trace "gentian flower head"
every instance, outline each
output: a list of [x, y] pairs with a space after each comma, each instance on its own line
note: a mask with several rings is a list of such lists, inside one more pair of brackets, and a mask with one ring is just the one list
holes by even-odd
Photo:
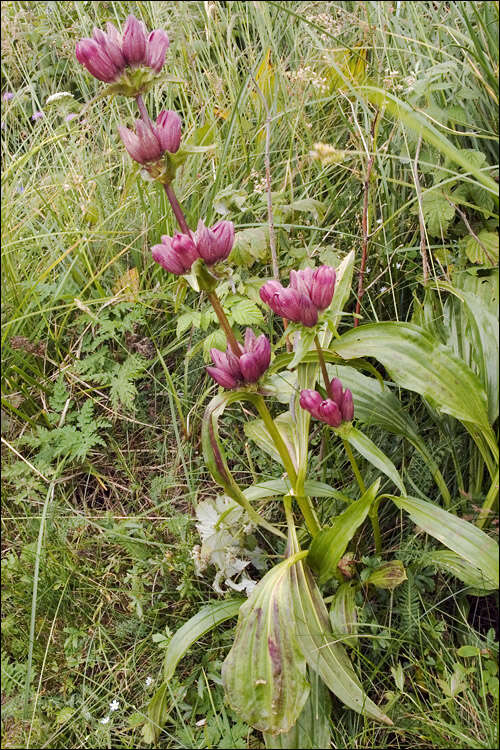
[[166, 270], [177, 275], [182, 275], [188, 272], [194, 262], [199, 257], [194, 240], [193, 233], [187, 234], [176, 233], [172, 238], [166, 235], [162, 235], [161, 239], [161, 243], [152, 247], [152, 253], [153, 259], [161, 265]]
[[321, 266], [316, 269], [308, 268], [297, 271], [292, 270], [290, 274], [290, 285], [286, 288], [282, 286], [280, 282], [273, 280], [267, 282], [260, 288], [260, 297], [274, 312], [284, 318], [301, 324], [307, 327], [312, 327], [317, 323], [319, 313], [326, 309], [331, 303], [335, 287], [336, 274], [334, 269], [328, 266]]
[[270, 363], [271, 349], [269, 341], [263, 333], [257, 338], [251, 329], [246, 328], [244, 347], [239, 346], [242, 353], [238, 356], [228, 348], [225, 353], [217, 349], [211, 349], [210, 353], [214, 366], [207, 367], [207, 371], [215, 381], [225, 388], [230, 389], [247, 384], [257, 382], [268, 368]]
[[308, 389], [302, 390], [300, 396], [300, 406], [307, 411], [314, 417], [333, 427], [339, 427], [344, 422], [348, 422], [352, 421], [354, 414], [354, 407], [352, 394], [349, 389], [343, 389], [341, 382], [338, 378], [334, 378], [330, 383], [329, 392], [329, 397], [324, 399], [318, 391]]
[[120, 137], [129, 154], [134, 160], [143, 165], [157, 161], [167, 152], [174, 153], [179, 149], [181, 138], [181, 121], [176, 112], [165, 110], [159, 114], [155, 125], [143, 120], [136, 121], [136, 132], [122, 126], [118, 127]]
[[[134, 16], [129, 14], [121, 35], [111, 22], [106, 23], [106, 32], [100, 29], [94, 28], [92, 38], [81, 39], [76, 46], [76, 58], [98, 80], [108, 83], [123, 83], [124, 88], [121, 93], [131, 96], [135, 96], [145, 90], [145, 85], [151, 82], [151, 75], [147, 75], [148, 70], [154, 76], [160, 72], [164, 64], [166, 52], [169, 46], [169, 38], [164, 30], [155, 30], [148, 34], [145, 25]], [[138, 68], [142, 68], [144, 75], [133, 76]]]
[[202, 220], [199, 220], [196, 232], [196, 244], [200, 256], [209, 266], [226, 259], [229, 255], [233, 247], [235, 234], [234, 229], [234, 225], [231, 221], [221, 220], [208, 229]]

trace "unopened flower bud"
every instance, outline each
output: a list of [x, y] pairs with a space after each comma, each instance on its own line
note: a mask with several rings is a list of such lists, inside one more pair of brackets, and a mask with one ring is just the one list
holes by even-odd
[[157, 30], [153, 30], [149, 35], [147, 40], [145, 58], [145, 64], [156, 72], [160, 72], [164, 64], [165, 60], [166, 52], [169, 46], [169, 38], [165, 31], [159, 29]]
[[152, 253], [153, 259], [161, 265], [166, 270], [177, 275], [181, 275], [189, 271], [194, 261], [199, 257], [193, 239], [189, 235], [177, 233], [172, 239], [166, 235], [161, 236], [161, 243], [152, 247]]
[[118, 126], [118, 132], [123, 143], [130, 156], [136, 161], [144, 165], [151, 162], [158, 161], [164, 154], [157, 137], [149, 123], [140, 120], [136, 122], [136, 133], [122, 126]]
[[342, 414], [337, 404], [330, 399], [322, 401], [318, 409], [320, 419], [335, 428], [340, 426], [342, 422]]
[[224, 370], [214, 367], [206, 367], [207, 372], [218, 384], [227, 389], [233, 389], [239, 384], [238, 380]]
[[246, 329], [244, 347], [240, 346], [241, 356], [237, 357], [229, 348], [225, 353], [215, 349], [210, 350], [211, 357], [215, 367], [208, 367], [207, 372], [221, 385], [226, 388], [231, 389], [246, 383], [254, 383], [262, 376], [269, 366], [271, 353], [270, 344], [264, 333], [257, 338], [251, 329]]
[[158, 140], [163, 151], [167, 151], [174, 154], [179, 148], [181, 140], [181, 120], [179, 116], [176, 112], [169, 110], [163, 110], [158, 116], [156, 121], [155, 132]]
[[123, 32], [122, 50], [125, 58], [130, 65], [138, 65], [142, 63], [144, 59], [146, 50], [146, 36], [143, 25], [134, 15], [129, 15], [125, 24]]
[[352, 394], [350, 390], [346, 389], [343, 395], [341, 410], [342, 416], [343, 421], [349, 422], [353, 420], [354, 414], [354, 407]]
[[316, 306], [319, 311], [326, 309], [332, 302], [335, 286], [336, 275], [334, 269], [326, 265], [323, 265], [313, 271], [312, 278], [310, 295], [312, 303]]
[[317, 324], [318, 318], [318, 312], [316, 308], [309, 297], [305, 295], [301, 294], [300, 297], [300, 321], [304, 326], [308, 327], [312, 327]]
[[308, 389], [303, 389], [300, 394], [300, 406], [309, 412], [314, 416], [318, 418], [319, 412], [319, 406], [322, 402], [322, 398], [320, 393], [316, 391]]
[[259, 290], [259, 294], [263, 302], [268, 305], [274, 310], [275, 309], [271, 306], [271, 302], [275, 294], [279, 293], [283, 290], [283, 286], [279, 282], [274, 280], [270, 280], [262, 285]]
[[343, 399], [343, 389], [342, 384], [339, 378], [333, 378], [330, 384], [329, 390], [331, 399], [336, 402], [340, 409], [342, 407]]
[[101, 81], [109, 83], [115, 80], [120, 71], [116, 65], [102, 48], [95, 40], [86, 38], [79, 41], [76, 46], [76, 56], [78, 61], [87, 68], [92, 75]]
[[234, 226], [232, 222], [228, 221], [220, 221], [215, 224], [211, 228], [207, 228], [202, 220], [199, 220], [196, 235], [196, 243], [199, 254], [209, 266], [226, 259], [230, 255], [234, 240]]

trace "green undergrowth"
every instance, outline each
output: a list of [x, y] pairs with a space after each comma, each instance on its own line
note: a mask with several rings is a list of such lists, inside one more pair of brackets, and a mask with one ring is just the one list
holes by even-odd
[[[74, 59], [75, 42], [112, 18], [120, 25], [131, 12], [152, 28], [164, 27], [172, 38], [163, 80], [148, 100], [152, 111], [177, 109], [192, 140], [214, 146], [208, 157], [194, 154], [177, 174], [176, 189], [190, 223], [231, 218], [237, 230], [233, 275], [221, 291], [231, 324], [265, 331], [276, 345], [282, 333], [259, 302], [257, 279], [271, 275], [264, 160], [266, 115], [255, 81], [270, 109], [272, 193], [280, 269], [341, 261], [353, 247], [360, 265], [364, 174], [372, 154], [369, 255], [361, 311], [363, 321], [410, 320], [424, 298], [421, 246], [424, 231], [429, 281], [491, 277], [498, 262], [497, 207], [490, 182], [498, 178], [498, 2], [391, 2], [2, 2], [2, 91], [15, 94], [2, 102], [2, 590], [2, 747], [143, 747], [147, 705], [159, 685], [164, 651], [173, 633], [205, 604], [224, 596], [213, 591], [214, 567], [197, 574], [193, 550], [200, 543], [194, 507], [218, 494], [201, 457], [200, 428], [204, 407], [216, 388], [204, 373], [210, 347], [223, 344], [207, 301], [152, 262], [149, 247], [176, 229], [162, 190], [145, 183], [120, 145], [116, 125], [133, 123], [134, 109], [126, 99], [98, 99], [98, 84]], [[380, 727], [334, 702], [330, 725], [332, 747], [490, 748], [498, 744], [497, 595], [478, 597], [428, 561], [434, 543], [404, 515], [388, 506], [380, 508], [385, 557], [403, 561], [409, 578], [392, 592], [366, 585], [358, 595], [361, 634], [351, 656], [371, 697], [392, 717], [394, 727]], [[233, 621], [207, 634], [186, 654], [169, 685], [168, 716], [158, 748], [263, 748], [262, 735], [241, 722], [224, 701], [220, 667], [232, 643]], [[477, 452], [464, 428], [444, 416], [439, 423], [416, 397], [399, 393], [446, 480], [455, 514], [473, 521], [484, 499], [486, 483]], [[255, 414], [230, 407], [221, 429], [231, 469], [243, 486], [277, 477], [276, 464], [245, 437], [244, 426]], [[366, 432], [399, 468], [412, 494], [440, 504], [439, 492], [420, 453], [402, 439], [372, 426]], [[355, 480], [336, 440], [317, 422], [311, 434], [311, 476], [355, 497]], [[387, 108], [378, 114], [376, 142], [370, 141], [377, 109], [362, 90], [370, 85], [410, 105], [409, 119], [399, 119]], [[364, 578], [381, 564], [370, 536], [360, 536], [352, 551]], [[284, 552], [280, 541], [256, 530], [254, 541], [275, 562]], [[438, 131], [442, 140], [419, 139], [411, 116], [416, 113]], [[344, 508], [340, 500], [318, 499], [318, 515], [324, 523]], [[279, 499], [259, 501], [269, 521], [283, 523]], [[355, 295], [339, 328], [352, 326]], [[443, 317], [443, 294], [434, 303], [434, 323]], [[317, 142], [331, 147], [326, 157], [312, 157]], [[47, 97], [60, 91], [69, 94], [47, 105]], [[377, 478], [365, 464], [366, 484]]]

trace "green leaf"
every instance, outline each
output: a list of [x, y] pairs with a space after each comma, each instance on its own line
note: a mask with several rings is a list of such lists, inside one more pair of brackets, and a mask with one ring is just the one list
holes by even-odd
[[298, 366], [304, 357], [314, 346], [314, 341], [317, 331], [313, 329], [301, 327], [300, 331], [294, 336], [294, 355], [288, 366], [288, 369], [293, 369]]
[[240, 325], [250, 326], [263, 323], [263, 316], [256, 304], [247, 299], [242, 298], [235, 303], [230, 305], [228, 312], [228, 316], [231, 323], [234, 322]]
[[485, 391], [477, 376], [457, 357], [427, 331], [409, 323], [383, 322], [361, 326], [342, 335], [335, 343], [334, 351], [344, 358], [374, 357], [384, 366], [393, 380], [400, 386], [416, 392], [425, 398], [440, 412], [448, 414], [462, 421], [488, 428], [487, 400]]
[[[392, 721], [368, 698], [361, 685], [344, 648], [336, 641], [330, 626], [327, 610], [318, 588], [310, 571], [303, 562], [299, 562], [291, 568], [293, 608], [296, 631], [298, 642], [310, 668], [317, 672], [330, 690], [348, 707], [375, 720], [392, 726]], [[289, 546], [292, 553], [299, 549], [295, 530], [292, 526]]]
[[493, 267], [497, 265], [499, 260], [499, 236], [497, 232], [493, 232], [483, 229], [475, 236], [469, 235], [460, 241], [460, 245], [464, 250], [466, 255], [470, 262], [489, 266]]
[[402, 497], [388, 496], [400, 508], [407, 511], [415, 524], [466, 560], [478, 569], [487, 581], [494, 583], [494, 587], [498, 588], [499, 579], [498, 562], [498, 546], [487, 534], [472, 524], [426, 501], [413, 497]]
[[[262, 449], [276, 461], [283, 465], [281, 457], [263, 421], [259, 419], [244, 424], [245, 435], [255, 442]], [[295, 428], [291, 413], [288, 411], [279, 415], [273, 420], [281, 435], [284, 441], [296, 470], [298, 469], [296, 450]]]
[[[447, 231], [455, 215], [455, 208], [453, 204], [449, 202], [442, 192], [437, 189], [430, 189], [423, 194], [421, 203], [422, 211], [429, 236], [438, 237], [446, 236]], [[417, 206], [412, 209], [412, 213], [418, 213], [419, 207]]]
[[355, 417], [357, 422], [370, 426], [378, 426], [390, 433], [402, 436], [421, 454], [424, 460], [441, 491], [446, 502], [450, 501], [449, 493], [441, 475], [438, 466], [418, 431], [418, 427], [408, 414], [392, 391], [388, 388], [383, 386], [377, 379], [368, 377], [351, 367], [344, 366], [326, 365], [330, 378], [337, 377], [341, 380], [344, 387], [351, 390], [355, 407]]
[[255, 588], [247, 601], [241, 606], [234, 643], [222, 667], [222, 677], [227, 699], [230, 705], [242, 719], [255, 728], [273, 734], [289, 731], [294, 725], [310, 692], [306, 679], [306, 662], [297, 644], [293, 624], [290, 569], [304, 553], [299, 553], [277, 565], [268, 572]]
[[457, 653], [460, 657], [465, 658], [477, 657], [480, 656], [480, 650], [477, 646], [464, 645], [457, 650]]
[[[352, 281], [354, 269], [355, 255], [354, 250], [351, 250], [336, 270], [336, 280], [334, 296], [331, 305], [325, 313], [325, 317], [331, 330], [335, 331], [342, 315], [342, 313], [351, 293]], [[322, 346], [327, 345], [323, 339], [321, 342]]]
[[358, 620], [357, 607], [355, 601], [356, 587], [350, 583], [342, 583], [337, 590], [331, 605], [330, 612], [330, 622], [334, 636], [344, 645], [352, 647], [356, 646], [358, 639]]
[[193, 644], [212, 629], [227, 620], [237, 616], [241, 605], [247, 600], [241, 599], [231, 599], [211, 603], [205, 606], [185, 623], [172, 637], [166, 649], [164, 665], [164, 680], [169, 681], [173, 677], [177, 664]]
[[434, 566], [454, 576], [473, 589], [475, 591], [470, 593], [486, 594], [492, 592], [495, 588], [494, 582], [486, 578], [480, 569], [466, 560], [455, 552], [451, 550], [436, 550], [425, 556], [426, 563]]
[[393, 463], [373, 442], [369, 437], [353, 426], [351, 429], [346, 431], [344, 438], [351, 445], [367, 460], [380, 471], [390, 478], [392, 482], [396, 485], [401, 492], [406, 493], [406, 489], [399, 473]]
[[171, 708], [169, 704], [169, 694], [167, 682], [163, 682], [155, 693], [148, 705], [147, 712], [148, 717], [142, 729], [143, 740], [148, 744], [156, 744], [162, 728], [165, 723]]
[[[247, 488], [243, 491], [248, 500], [255, 500], [267, 497], [278, 496], [284, 496], [290, 493], [291, 485], [288, 479], [277, 479], [258, 483]], [[315, 480], [306, 480], [304, 484], [304, 490], [307, 495], [313, 497], [332, 497], [346, 503], [350, 503], [351, 499], [329, 485]]]
[[177, 321], [176, 334], [177, 338], [180, 338], [184, 332], [192, 326], [199, 327], [201, 319], [201, 312], [191, 310], [178, 316]]
[[236, 232], [234, 245], [229, 258], [229, 262], [233, 263], [237, 266], [242, 265], [249, 268], [257, 261], [265, 261], [269, 252], [269, 230], [266, 224], [256, 227], [252, 227]]
[[331, 699], [327, 688], [317, 674], [309, 670], [308, 677], [310, 684], [310, 692], [306, 702], [293, 728], [287, 732], [276, 735], [264, 733], [264, 740], [267, 750], [294, 750], [299, 748], [303, 750], [315, 750], [330, 747], [330, 727]]
[[354, 502], [335, 519], [331, 527], [322, 529], [314, 538], [309, 549], [308, 563], [319, 575], [320, 584], [324, 582], [336, 574], [338, 564], [348, 545], [356, 531], [366, 518], [371, 506], [375, 499], [380, 485], [380, 477], [367, 490], [360, 499]]
[[223, 448], [220, 443], [218, 432], [218, 420], [227, 406], [235, 402], [247, 400], [254, 404], [256, 395], [245, 391], [232, 391], [218, 395], [211, 400], [205, 411], [202, 426], [202, 446], [206, 465], [215, 481], [224, 488], [225, 493], [245, 509], [250, 518], [257, 524], [279, 536], [284, 536], [281, 532], [268, 522], [254, 510], [234, 479], [227, 465]]

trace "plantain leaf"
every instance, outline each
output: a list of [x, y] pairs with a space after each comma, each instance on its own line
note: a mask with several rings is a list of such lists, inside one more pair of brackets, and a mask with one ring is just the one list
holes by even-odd
[[338, 564], [348, 545], [356, 531], [366, 518], [372, 504], [376, 498], [380, 483], [380, 477], [370, 486], [360, 499], [354, 502], [335, 519], [331, 527], [322, 529], [314, 538], [309, 549], [308, 563], [319, 575], [320, 584], [324, 582], [336, 574]]
[[459, 518], [435, 505], [415, 497], [399, 497], [387, 495], [398, 507], [408, 512], [414, 523], [478, 569], [486, 581], [493, 583], [495, 588], [498, 588], [499, 579], [498, 558], [498, 546], [487, 534], [472, 524]]
[[345, 583], [341, 584], [337, 590], [330, 608], [330, 622], [334, 636], [344, 645], [354, 647], [356, 646], [358, 639], [358, 622], [357, 607], [355, 601], [355, 587], [350, 583]]
[[310, 684], [310, 692], [306, 702], [293, 728], [287, 732], [275, 736], [264, 732], [264, 740], [267, 750], [316, 750], [320, 748], [326, 748], [330, 746], [330, 732], [329, 723], [331, 711], [331, 699], [327, 688], [317, 674], [309, 670], [308, 677]]
[[[345, 306], [349, 298], [351, 291], [355, 257], [355, 253], [352, 249], [342, 261], [336, 271], [335, 293], [331, 304], [325, 313], [325, 317], [331, 330], [335, 331], [341, 318]], [[328, 345], [323, 340], [322, 345]]]
[[349, 431], [348, 429], [343, 436], [362, 456], [383, 473], [391, 479], [401, 492], [406, 493], [404, 485], [400, 475], [393, 463], [366, 435], [356, 428], [352, 427]]
[[284, 536], [281, 532], [268, 522], [254, 510], [247, 498], [243, 493], [232, 476], [227, 465], [223, 449], [220, 443], [218, 432], [218, 420], [226, 406], [237, 401], [247, 400], [254, 403], [254, 394], [244, 391], [232, 391], [218, 395], [211, 400], [205, 411], [202, 427], [202, 445], [205, 461], [212, 476], [217, 483], [224, 488], [225, 493], [243, 507], [254, 522], [279, 536]]
[[404, 437], [422, 456], [430, 472], [434, 478], [446, 502], [450, 501], [449, 492], [440, 473], [439, 468], [418, 431], [418, 427], [404, 409], [394, 393], [374, 378], [367, 377], [352, 367], [327, 365], [327, 369], [330, 377], [338, 377], [342, 382], [343, 386], [351, 390], [355, 406], [355, 416], [357, 421], [368, 426], [379, 426], [388, 432]]
[[[392, 722], [365, 694], [345, 650], [335, 639], [330, 626], [327, 610], [318, 588], [310, 571], [302, 560], [291, 568], [293, 609], [297, 640], [310, 668], [317, 672], [330, 690], [348, 707], [375, 720], [392, 726]], [[291, 526], [289, 546], [292, 552], [299, 550], [295, 529]]]
[[290, 731], [297, 720], [309, 694], [309, 688], [306, 678], [306, 662], [297, 642], [294, 631], [291, 590], [291, 569], [305, 553], [298, 553], [272, 568], [257, 585], [250, 597], [241, 607], [234, 643], [222, 667], [222, 678], [228, 702], [241, 718], [256, 729], [273, 734]]
[[334, 351], [345, 359], [366, 356], [376, 358], [386, 369], [393, 380], [402, 387], [415, 391], [425, 398], [439, 411], [450, 415], [464, 422], [470, 423], [489, 430], [486, 393], [480, 381], [470, 368], [428, 332], [410, 323], [384, 322], [361, 326], [344, 334], [335, 342]]
[[240, 598], [214, 602], [205, 606], [185, 623], [173, 636], [168, 645], [165, 656], [164, 667], [164, 680], [168, 681], [172, 678], [178, 663], [192, 645], [205, 634], [216, 626], [237, 615], [241, 605], [247, 600]]
[[425, 558], [428, 563], [451, 574], [473, 589], [470, 593], [477, 595], [482, 595], [490, 593], [495, 590], [495, 586], [494, 582], [487, 579], [479, 568], [465, 560], [455, 552], [451, 550], [438, 550], [432, 552]]

